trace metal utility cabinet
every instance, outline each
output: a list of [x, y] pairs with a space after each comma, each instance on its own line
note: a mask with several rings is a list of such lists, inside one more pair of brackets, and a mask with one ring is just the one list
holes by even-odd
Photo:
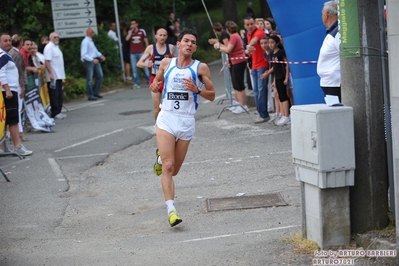
[[351, 107], [343, 106], [331, 107], [324, 104], [292, 106], [291, 113], [292, 154], [295, 167], [296, 179], [301, 182], [302, 208], [302, 221], [303, 236], [314, 241], [322, 248], [348, 244], [350, 240], [350, 220], [349, 187], [354, 185], [355, 156], [354, 141], [353, 111]]

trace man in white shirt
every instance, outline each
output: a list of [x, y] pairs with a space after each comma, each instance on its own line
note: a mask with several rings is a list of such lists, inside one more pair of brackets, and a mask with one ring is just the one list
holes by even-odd
[[115, 22], [111, 22], [109, 25], [108, 37], [109, 37], [113, 40], [115, 41], [116, 47], [117, 49], [118, 45], [118, 38], [115, 30], [116, 28], [116, 24]]
[[[101, 66], [100, 61], [105, 61], [106, 58], [99, 52], [94, 43], [92, 39], [95, 34], [94, 30], [89, 27], [86, 31], [86, 37], [82, 40], [81, 47], [81, 59], [85, 68], [86, 72], [86, 89], [88, 100], [91, 101], [97, 100], [99, 98], [104, 98], [99, 94], [103, 76], [103, 74]], [[96, 76], [94, 87], [92, 83], [93, 78], [93, 71]]]
[[326, 32], [326, 36], [321, 47], [317, 64], [317, 72], [320, 77], [320, 85], [325, 95], [331, 95], [338, 96], [340, 103], [341, 101], [341, 86], [340, 63], [340, 52], [339, 48], [340, 42], [340, 34], [338, 30], [338, 4], [334, 1], [329, 1], [324, 4], [322, 11], [322, 20], [327, 29]]
[[63, 81], [66, 77], [63, 56], [63, 54], [59, 47], [59, 36], [57, 32], [52, 32], [49, 37], [50, 37], [50, 41], [45, 47], [44, 52], [47, 83], [49, 93], [51, 110], [51, 118], [63, 119], [67, 116], [61, 113], [63, 104]]
[[[0, 35], [0, 81], [5, 108], [6, 114], [5, 121], [9, 128], [10, 136], [13, 142], [14, 146], [14, 152], [15, 152], [23, 156], [31, 155], [34, 152], [26, 150], [24, 146], [20, 142], [18, 125], [19, 121], [18, 106], [19, 105], [18, 98], [19, 76], [18, 70], [16, 65], [13, 59], [8, 53], [12, 48], [11, 41], [11, 35], [4, 33]], [[4, 152], [3, 149], [0, 149], [0, 153]]]

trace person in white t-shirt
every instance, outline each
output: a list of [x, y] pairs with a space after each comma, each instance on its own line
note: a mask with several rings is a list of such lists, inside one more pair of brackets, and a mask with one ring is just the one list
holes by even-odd
[[61, 112], [63, 104], [63, 81], [66, 77], [64, 63], [63, 54], [59, 47], [59, 34], [56, 32], [52, 32], [49, 37], [50, 41], [45, 47], [44, 51], [46, 74], [47, 72], [47, 84], [49, 93], [51, 110], [51, 118], [62, 119], [66, 118], [66, 115], [62, 114]]
[[113, 40], [115, 41], [116, 48], [118, 48], [118, 40], [119, 40], [118, 38], [115, 29], [116, 31], [116, 24], [115, 22], [111, 22], [109, 25], [108, 37], [109, 37]]

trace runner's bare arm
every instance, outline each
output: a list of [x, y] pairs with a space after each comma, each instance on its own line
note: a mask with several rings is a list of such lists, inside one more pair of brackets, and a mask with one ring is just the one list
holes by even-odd
[[145, 50], [142, 56], [139, 60], [136, 65], [140, 68], [149, 67], [151, 63], [153, 62], [149, 63], [144, 62], [151, 57], [151, 52], [153, 48], [153, 45], [149, 45]]
[[200, 95], [204, 98], [210, 101], [213, 101], [215, 98], [215, 94], [214, 87], [213, 83], [211, 79], [211, 74], [208, 65], [204, 64], [206, 63], [201, 63], [199, 66], [198, 75], [201, 77], [202, 81], [205, 85], [205, 89], [201, 91]]
[[164, 73], [170, 62], [171, 58], [166, 58], [162, 59], [160, 66], [155, 78], [154, 77], [153, 83], [151, 83], [149, 87], [150, 91], [154, 92], [154, 93], [158, 92], [159, 88], [159, 87], [164, 80]]
[[172, 56], [173, 58], [175, 56], [174, 51], [175, 53], [175, 46], [171, 44], [169, 44], [169, 49]]

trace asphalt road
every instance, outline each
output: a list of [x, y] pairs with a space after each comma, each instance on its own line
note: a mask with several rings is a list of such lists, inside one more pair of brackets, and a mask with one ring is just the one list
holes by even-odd
[[[266, 123], [255, 126], [252, 122], [256, 115], [252, 107], [250, 114], [235, 115], [226, 110], [218, 120], [217, 115], [224, 105], [218, 105], [218, 100], [225, 97], [222, 77], [218, 75], [221, 64], [210, 66], [218, 98], [212, 103], [203, 100], [197, 113], [196, 132], [181, 170], [176, 179], [176, 206], [184, 222], [173, 228], [169, 226], [159, 180], [152, 172], [156, 146], [150, 94], [144, 85], [138, 90], [122, 89], [105, 95], [103, 99], [95, 102], [81, 101], [66, 104], [68, 117], [62, 121], [58, 120], [53, 133], [27, 133], [29, 141], [23, 144], [35, 153], [21, 161], [15, 157], [0, 157], [0, 166], [9, 173], [10, 182], [0, 179], [0, 265], [34, 266], [39, 265], [174, 265], [312, 265], [312, 255], [294, 251], [291, 245], [292, 237], [301, 233], [300, 185], [295, 179], [291, 155], [291, 132], [289, 126], [279, 127]], [[286, 205], [252, 209], [240, 209], [212, 212], [207, 211], [207, 200], [228, 197], [266, 195], [271, 193], [280, 195]]]

